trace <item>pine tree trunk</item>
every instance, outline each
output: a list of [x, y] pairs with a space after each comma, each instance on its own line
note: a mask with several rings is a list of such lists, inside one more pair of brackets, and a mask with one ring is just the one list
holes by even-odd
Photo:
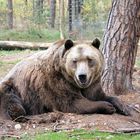
[[68, 5], [69, 17], [69, 32], [73, 31], [72, 30], [72, 0], [70, 0], [68, 1]]
[[75, 15], [74, 22], [75, 30], [77, 30], [77, 39], [82, 39], [83, 36], [82, 31], [82, 16], [81, 12], [82, 6], [83, 5], [82, 0], [75, 0]]
[[7, 18], [8, 28], [11, 29], [13, 28], [13, 1], [11, 0], [7, 0], [7, 10], [8, 8]]
[[104, 91], [108, 94], [120, 95], [123, 94], [127, 93], [129, 90], [133, 90], [132, 79], [133, 69], [136, 57], [138, 40], [140, 36], [140, 0], [128, 0], [130, 1], [124, 0], [113, 0], [112, 5], [112, 9], [111, 9], [106, 29], [104, 37], [103, 50], [103, 52], [105, 60], [105, 69], [102, 78], [102, 83]]
[[32, 0], [32, 14], [34, 20], [35, 14], [35, 0]]
[[44, 0], [36, 0], [36, 5], [37, 17], [39, 21], [40, 19], [40, 18], [43, 12], [43, 4]]
[[51, 26], [53, 29], [55, 27], [55, 23], [56, 9], [56, 0], [51, 0], [50, 3], [50, 16], [51, 20], [50, 18]]
[[40, 0], [40, 11], [42, 15], [43, 12], [44, 0]]

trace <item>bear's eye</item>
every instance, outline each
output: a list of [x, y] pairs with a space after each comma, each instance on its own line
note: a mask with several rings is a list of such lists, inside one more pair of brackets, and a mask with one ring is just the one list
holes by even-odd
[[71, 68], [74, 68], [75, 69], [77, 65], [77, 60], [73, 59], [71, 62]]
[[76, 64], [77, 62], [76, 58], [75, 60], [74, 58], [73, 63]]
[[94, 66], [95, 65], [95, 61], [93, 59], [89, 58], [88, 59], [88, 63], [90, 67]]
[[92, 59], [90, 58], [88, 58], [88, 62], [92, 62]]

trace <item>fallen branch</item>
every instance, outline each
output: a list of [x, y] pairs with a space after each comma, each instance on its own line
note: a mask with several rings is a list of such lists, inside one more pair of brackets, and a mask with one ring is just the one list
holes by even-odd
[[137, 108], [133, 106], [130, 107], [133, 108], [136, 112], [140, 113], [140, 110]]
[[134, 128], [121, 128], [117, 130], [117, 132], [126, 133], [136, 133], [134, 132], [140, 133], [140, 127], [136, 127]]
[[24, 116], [20, 116], [16, 118], [12, 121], [19, 122], [20, 122], [24, 123], [30, 120], [29, 117]]
[[41, 49], [46, 49], [52, 45], [52, 43], [41, 43], [31, 42], [17, 41], [0, 41], [0, 49], [7, 50], [12, 50], [17, 49], [21, 50], [28, 49], [34, 50]]
[[21, 137], [17, 135], [13, 134], [3, 134], [5, 135], [0, 135], [0, 139], [6, 139], [8, 137], [9, 138], [20, 139]]

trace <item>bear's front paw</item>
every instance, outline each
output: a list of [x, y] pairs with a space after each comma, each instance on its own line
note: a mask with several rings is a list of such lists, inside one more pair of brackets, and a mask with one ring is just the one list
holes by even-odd
[[112, 114], [116, 112], [116, 110], [113, 106], [113, 105], [108, 102], [104, 101], [102, 101], [100, 105], [99, 112], [99, 113], [108, 114]]
[[9, 93], [6, 93], [2, 95], [1, 98], [1, 105], [0, 103], [1, 107], [0, 110], [0, 115], [3, 117], [1, 118], [14, 120], [18, 117], [21, 116], [25, 116], [26, 114], [26, 112], [22, 104], [22, 103], [21, 99], [17, 96], [13, 94]]
[[126, 116], [131, 115], [131, 108], [127, 105], [122, 102], [122, 101], [115, 97], [108, 97], [108, 101], [115, 107], [117, 113], [124, 115], [128, 115]]
[[11, 118], [13, 120], [19, 117], [20, 116], [25, 116], [26, 114], [26, 112], [22, 105], [18, 103], [10, 103], [7, 108], [7, 112], [8, 114]]
[[118, 104], [117, 103], [116, 108], [117, 112], [123, 115], [130, 116], [131, 116], [131, 108], [129, 106], [122, 103]]

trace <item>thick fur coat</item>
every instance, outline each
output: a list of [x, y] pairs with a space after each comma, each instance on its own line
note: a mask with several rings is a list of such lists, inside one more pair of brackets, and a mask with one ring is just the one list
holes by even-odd
[[[106, 96], [101, 87], [100, 82], [101, 75], [103, 63], [103, 57], [101, 53], [98, 48], [99, 48], [100, 43], [98, 39], [96, 39], [91, 43], [74, 43], [70, 40], [62, 40], [55, 43], [48, 49], [44, 51], [39, 52], [17, 64], [6, 76], [0, 84], [0, 115], [5, 118], [14, 119], [21, 115], [34, 115], [57, 110], [58, 111], [76, 113], [104, 113], [111, 114], [117, 112], [126, 115], [130, 114], [127, 107], [116, 98]], [[70, 63], [68, 58], [73, 48], [80, 44], [81, 44], [91, 48], [92, 47], [94, 48], [93, 53], [95, 54], [94, 58], [96, 59], [96, 68], [91, 74], [89, 77], [90, 81], [87, 87], [82, 86], [83, 82], [82, 80], [81, 87], [78, 83], [74, 78], [74, 74], [77, 72], [72, 72], [71, 67], [66, 63]], [[78, 50], [80, 58], [83, 54]], [[85, 52], [87, 48], [83, 48], [83, 52]], [[88, 68], [88, 73], [90, 73], [90, 68]], [[91, 79], [91, 75], [95, 76]]]

